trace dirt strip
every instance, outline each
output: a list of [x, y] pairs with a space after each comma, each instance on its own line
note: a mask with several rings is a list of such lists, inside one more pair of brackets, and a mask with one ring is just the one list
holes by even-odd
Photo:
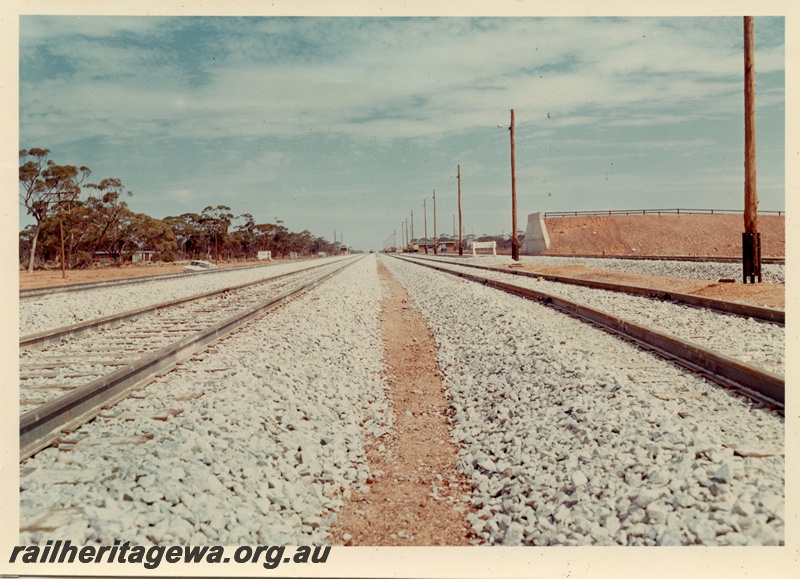
[[378, 272], [388, 291], [382, 303], [381, 320], [383, 327], [387, 381], [395, 418], [394, 430], [379, 440], [369, 440], [367, 455], [373, 479], [368, 482], [370, 492], [354, 492], [340, 511], [336, 528], [331, 533], [332, 544], [380, 546], [442, 546], [469, 545], [472, 538], [465, 515], [469, 510], [470, 484], [455, 469], [457, 448], [451, 441], [450, 428], [445, 414], [448, 407], [436, 359], [436, 344], [426, 321], [414, 305], [407, 292], [379, 261]]

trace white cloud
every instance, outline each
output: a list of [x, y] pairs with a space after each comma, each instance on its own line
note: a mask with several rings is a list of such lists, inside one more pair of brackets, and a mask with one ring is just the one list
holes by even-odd
[[[153, 33], [164, 27], [164, 20], [148, 25], [137, 19], [98, 19], [99, 28], [110, 27], [108, 39], [97, 33], [77, 36], [62, 44], [50, 44], [55, 54], [73, 59], [76, 72], [67, 85], [57, 80], [41, 82], [41, 91], [48, 96], [55, 91], [63, 97], [51, 104], [63, 123], [75, 122], [64, 133], [89, 132], [113, 138], [126, 126], [126, 132], [157, 138], [166, 126], [172, 135], [213, 139], [223, 135], [247, 137], [260, 135], [266, 122], [271, 132], [290, 137], [304, 127], [357, 137], [402, 138], [448, 134], [491, 125], [496, 107], [527, 109], [531, 118], [555, 112], [562, 122], [597, 122], [597, 110], [674, 108], [684, 102], [704, 111], [729, 109], [739, 103], [730, 97], [741, 69], [741, 57], [724, 42], [703, 30], [666, 28], [650, 18], [623, 21], [570, 19], [488, 21], [483, 30], [465, 19], [423, 20], [410, 22], [368, 21], [358, 28], [346, 20], [330, 27], [340, 38], [323, 40], [337, 46], [337, 55], [297, 56], [285, 65], [259, 61], [256, 39], [246, 34], [222, 36], [218, 64], [203, 67], [203, 82], [193, 86], [175, 56], [159, 49], [108, 42], [117, 33]], [[323, 20], [266, 21], [261, 27], [278, 30], [290, 23], [318, 36], [329, 23]], [[48, 106], [27, 87], [24, 111], [44, 111]], [[65, 24], [55, 20], [61, 33], [74, 35], [83, 28], [78, 20]], [[29, 36], [44, 38], [43, 29], [54, 26], [49, 18], [46, 25], [36, 21]], [[765, 63], [776, 62], [780, 52], [771, 49]]]
[[[502, 197], [507, 187], [508, 109], [515, 108], [519, 148], [553, 147], [547, 162], [519, 167], [521, 175], [560, 186], [558, 202], [570, 198], [562, 188], [591, 192], [599, 177], [585, 168], [613, 152], [641, 160], [664, 156], [672, 162], [686, 152], [731, 145], [716, 134], [692, 134], [692, 121], [741, 123], [742, 59], [740, 19], [562, 18], [536, 19], [233, 19], [105, 18], [91, 19], [32, 17], [22, 21], [21, 146], [64, 146], [78, 152], [87, 142], [98, 147], [89, 158], [68, 160], [120, 175], [144, 204], [149, 191], [181, 206], [164, 212], [174, 214], [211, 204], [217, 191], [236, 191], [236, 203], [269, 206], [268, 211], [283, 215], [296, 210], [297, 191], [320, 201], [337, 195], [344, 207], [386, 191], [386, 211], [420, 201], [426, 190], [442, 187], [451, 199], [456, 180], [447, 178], [460, 162], [469, 185]], [[781, 36], [758, 22], [759, 109], [782, 122], [784, 53]], [[628, 195], [645, 187], [648, 177], [644, 170], [614, 180]], [[766, 184], [775, 190], [780, 179], [765, 177]], [[137, 163], [127, 158], [130, 149], [137, 149]], [[321, 162], [326, 178], [315, 175]], [[257, 196], [269, 189], [269, 202]]]

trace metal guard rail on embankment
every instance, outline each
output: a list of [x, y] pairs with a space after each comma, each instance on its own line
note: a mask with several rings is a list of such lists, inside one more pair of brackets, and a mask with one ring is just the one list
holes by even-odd
[[395, 256], [399, 259], [489, 286], [529, 300], [535, 300], [568, 314], [606, 329], [697, 373], [723, 386], [737, 391], [768, 406], [776, 406], [783, 410], [785, 401], [785, 382], [783, 377], [739, 361], [720, 353], [700, 347], [695, 344], [645, 326], [633, 323], [592, 308], [549, 294], [430, 264]]
[[73, 430], [96, 416], [103, 407], [112, 405], [127, 396], [132, 389], [160, 373], [165, 373], [181, 362], [190, 357], [204, 346], [221, 338], [250, 321], [307, 291], [315, 288], [354, 263], [356, 259], [300, 287], [283, 293], [244, 312], [240, 313], [149, 355], [119, 370], [92, 382], [20, 416], [20, 461], [24, 460], [49, 445], [59, 437], [64, 430]]
[[[711, 214], [743, 214], [743, 210], [711, 209], [653, 209], [631, 210], [605, 210], [581, 211], [544, 212], [544, 218], [553, 218], [577, 216], [597, 216], [620, 215], [650, 215], [673, 214], [681, 215], [696, 214], [702, 214], [706, 215]], [[785, 211], [769, 211], [759, 210], [759, 214], [784, 216]]]

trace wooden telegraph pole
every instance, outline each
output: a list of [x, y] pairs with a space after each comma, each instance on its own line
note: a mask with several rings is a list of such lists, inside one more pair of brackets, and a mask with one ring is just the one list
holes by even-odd
[[423, 201], [424, 213], [424, 224], [425, 246], [425, 254], [428, 254], [428, 246], [427, 223], [427, 217], [426, 200], [425, 197]]
[[413, 214], [413, 210], [411, 210], [411, 239], [410, 241], [412, 254], [413, 252], [413, 242], [415, 238], [414, 235], [414, 225]]
[[433, 208], [434, 230], [434, 254], [437, 255], [438, 253], [437, 240], [436, 217], [436, 203], [435, 188], [433, 191]]
[[65, 247], [63, 227], [63, 217], [61, 212], [59, 212], [59, 221], [60, 241], [61, 261], [61, 265], [62, 279], [66, 279], [65, 260]]
[[517, 220], [516, 197], [515, 162], [514, 120], [514, 109], [511, 109], [510, 134], [511, 162], [512, 205], [512, 259], [519, 262], [519, 246], [517, 234]]
[[757, 212], [758, 202], [756, 180], [756, 139], [755, 130], [756, 120], [755, 97], [755, 71], [753, 33], [753, 16], [744, 16], [744, 74], [745, 86], [744, 91], [745, 113], [745, 186], [743, 248], [743, 282], [754, 283], [757, 276], [759, 284], [762, 280], [761, 271], [761, 259], [760, 236], [758, 229], [758, 216]]
[[460, 163], [458, 166], [457, 181], [458, 179], [458, 206], [459, 224], [458, 237], [459, 255], [462, 256], [463, 254], [463, 250], [462, 235], [463, 231], [462, 220], [461, 197], [461, 182]]

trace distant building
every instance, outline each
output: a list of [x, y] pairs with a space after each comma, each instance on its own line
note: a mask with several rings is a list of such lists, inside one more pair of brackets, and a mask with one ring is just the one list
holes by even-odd
[[156, 252], [153, 250], [137, 250], [131, 254], [131, 258], [134, 263], [139, 262], [152, 262], [153, 256]]
[[[125, 254], [125, 259], [130, 259], [133, 263], [142, 262], [151, 262], [155, 253], [157, 253], [153, 250], [135, 250], [135, 251]], [[114, 262], [114, 256], [112, 253], [103, 251], [95, 251], [93, 257], [95, 262]]]
[[[437, 247], [438, 253], [457, 253], [457, 243], [453, 241], [440, 241]], [[416, 242], [415, 246], [418, 246], [418, 250], [414, 249], [416, 253], [425, 253], [426, 244], [424, 240]], [[432, 254], [434, 253], [434, 244], [432, 240], [428, 240], [427, 247], [427, 253]]]

